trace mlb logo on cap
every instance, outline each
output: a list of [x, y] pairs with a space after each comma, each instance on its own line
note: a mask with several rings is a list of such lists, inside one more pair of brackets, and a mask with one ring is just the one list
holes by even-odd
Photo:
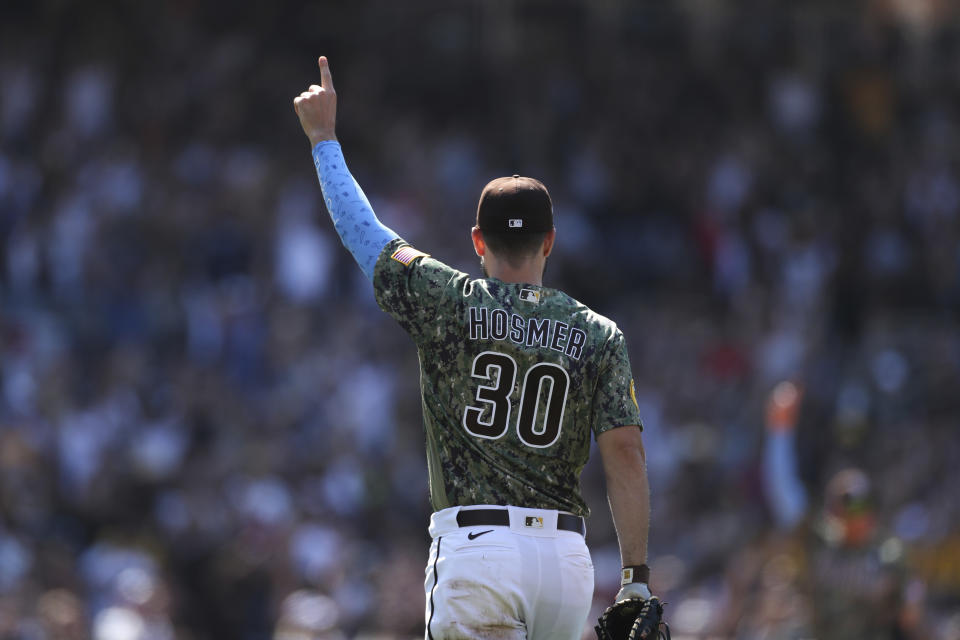
[[523, 220], [521, 219], [510, 219], [507, 225], [511, 228], [521, 228], [523, 225]]

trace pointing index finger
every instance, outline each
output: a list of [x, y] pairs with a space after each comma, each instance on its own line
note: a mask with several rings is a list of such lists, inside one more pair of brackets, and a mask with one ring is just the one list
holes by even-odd
[[319, 58], [319, 64], [321, 75], [321, 88], [328, 90], [333, 90], [333, 85], [332, 76], [329, 67], [328, 60], [324, 55]]

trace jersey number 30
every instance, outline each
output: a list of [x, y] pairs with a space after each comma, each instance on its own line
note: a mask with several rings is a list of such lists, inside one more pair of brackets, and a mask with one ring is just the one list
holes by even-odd
[[[559, 437], [570, 380], [566, 370], [555, 364], [542, 362], [534, 365], [526, 371], [522, 386], [519, 415], [516, 424], [517, 432], [521, 441], [530, 447], [543, 448], [553, 445]], [[475, 399], [484, 406], [466, 406], [462, 422], [465, 429], [474, 436], [490, 439], [498, 439], [506, 435], [512, 410], [510, 398], [517, 376], [517, 363], [509, 356], [498, 352], [484, 351], [473, 360], [471, 376], [488, 384], [481, 384], [477, 389]], [[543, 416], [537, 416], [541, 396], [546, 385], [547, 389], [546, 409]], [[482, 418], [485, 408], [491, 409], [487, 419]]]

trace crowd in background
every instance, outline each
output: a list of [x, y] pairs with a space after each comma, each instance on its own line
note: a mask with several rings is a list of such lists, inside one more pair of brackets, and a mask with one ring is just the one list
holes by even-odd
[[[5, 1], [0, 22], [0, 638], [32, 640], [301, 640], [415, 637], [423, 633], [423, 582], [429, 514], [415, 347], [374, 302], [370, 286], [331, 230], [291, 99], [317, 80], [316, 56], [329, 56], [339, 97], [338, 133], [348, 162], [381, 220], [418, 248], [478, 275], [468, 236], [481, 186], [494, 177], [518, 173], [541, 178], [553, 195], [559, 242], [544, 279], [617, 321], [627, 337], [644, 427], [653, 506], [650, 546], [653, 590], [666, 600], [674, 638], [770, 640], [861, 638], [832, 621], [825, 594], [858, 603], [837, 615], [875, 620], [888, 638], [960, 639], [960, 133], [960, 11], [935, 0], [853, 2], [693, 0], [668, 3], [507, 1], [233, 2]], [[762, 465], [769, 393], [784, 379], [803, 390], [790, 444], [801, 488], [793, 518], [779, 518]], [[596, 460], [584, 473], [599, 613], [618, 589], [619, 557]], [[844, 469], [858, 469], [869, 525], [855, 541], [829, 536], [830, 482]], [[829, 572], [853, 554], [862, 559], [845, 577]], [[886, 572], [883, 593], [871, 592], [873, 571]]]

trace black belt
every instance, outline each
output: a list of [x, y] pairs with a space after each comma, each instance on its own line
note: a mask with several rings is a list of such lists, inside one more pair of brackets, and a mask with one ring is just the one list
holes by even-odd
[[[468, 510], [460, 510], [457, 514], [457, 522], [460, 527], [477, 526], [509, 526], [509, 512], [504, 509], [470, 509]], [[582, 517], [564, 513], [558, 513], [557, 528], [561, 530], [575, 532], [585, 536], [585, 522]]]

